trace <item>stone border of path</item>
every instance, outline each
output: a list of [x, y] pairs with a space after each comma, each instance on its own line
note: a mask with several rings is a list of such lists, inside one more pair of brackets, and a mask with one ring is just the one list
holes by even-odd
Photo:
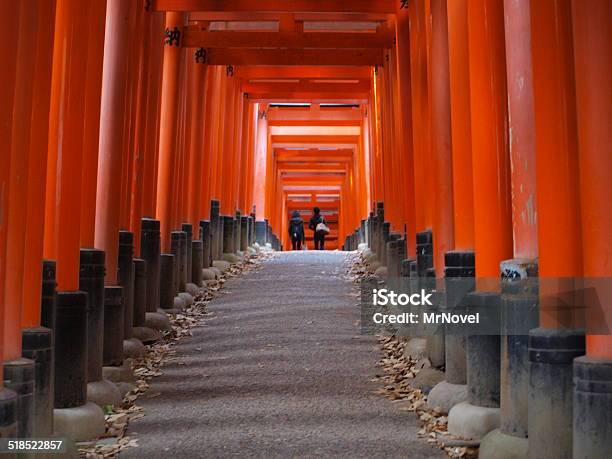
[[[424, 353], [406, 352], [407, 339], [390, 335], [378, 335], [377, 338], [380, 348], [381, 357], [377, 365], [382, 371], [374, 380], [381, 383], [382, 387], [374, 392], [394, 402], [398, 410], [415, 413], [423, 426], [417, 435], [425, 442], [444, 451], [449, 457], [466, 459], [477, 458], [479, 442], [460, 439], [448, 433], [447, 426], [447, 416], [436, 409], [430, 409], [427, 405], [427, 394], [437, 381], [433, 382], [439, 372], [443, 380], [443, 373], [431, 368], [431, 364]], [[360, 281], [366, 277], [371, 277], [371, 270], [365, 257], [358, 252], [347, 258], [347, 276], [353, 281], [354, 295], [358, 299], [361, 295]], [[384, 279], [376, 276], [374, 281], [384, 285]]]
[[[206, 281], [206, 287], [194, 300], [193, 305], [186, 307], [181, 313], [169, 314], [171, 329], [163, 333], [162, 339], [154, 344], [146, 346], [146, 351], [144, 357], [134, 361], [134, 373], [136, 380], [132, 382], [133, 387], [126, 395], [123, 400], [121, 406], [105, 410], [106, 434], [100, 439], [77, 444], [80, 455], [90, 459], [116, 458], [121, 450], [139, 446], [137, 440], [126, 435], [129, 422], [145, 416], [144, 409], [136, 404], [137, 399], [148, 391], [151, 379], [163, 374], [162, 367], [176, 358], [175, 345], [184, 338], [191, 335], [191, 329], [214, 317], [207, 309], [208, 303], [222, 293], [225, 282], [230, 279], [260, 269], [264, 261], [274, 257], [274, 253], [262, 251], [251, 255], [245, 255], [243, 259], [233, 264], [216, 278]], [[152, 398], [161, 394], [150, 393], [147, 396]]]

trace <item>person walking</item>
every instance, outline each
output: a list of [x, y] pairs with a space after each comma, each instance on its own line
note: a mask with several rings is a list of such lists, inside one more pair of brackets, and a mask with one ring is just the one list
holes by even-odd
[[289, 233], [292, 243], [293, 250], [300, 250], [305, 240], [304, 222], [300, 216], [299, 212], [297, 210], [293, 210], [292, 217], [289, 222]]
[[309, 227], [314, 233], [314, 240], [315, 250], [324, 250], [325, 236], [329, 231], [329, 230], [325, 223], [325, 219], [323, 217], [320, 213], [320, 209], [315, 206], [313, 210], [314, 214], [309, 223]]

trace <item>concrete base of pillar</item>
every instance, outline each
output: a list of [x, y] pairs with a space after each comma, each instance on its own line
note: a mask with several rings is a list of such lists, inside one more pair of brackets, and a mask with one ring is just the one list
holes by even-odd
[[434, 387], [442, 381], [444, 380], [444, 372], [435, 368], [422, 368], [419, 372], [411, 382], [410, 385], [414, 388], [421, 390], [425, 394], [429, 394]]
[[246, 253], [249, 255], [254, 255], [258, 252], [257, 251], [255, 248], [251, 247], [247, 247], [247, 249]]
[[382, 278], [387, 278], [388, 276], [388, 268], [385, 266], [379, 266], [374, 272], [375, 276]]
[[161, 333], [157, 330], [147, 327], [133, 327], [133, 333], [134, 337], [141, 341], [144, 344], [151, 344], [160, 340], [162, 337]]
[[528, 451], [528, 442], [527, 438], [513, 436], [503, 433], [499, 429], [495, 429], [487, 434], [480, 442], [479, 455], [479, 459], [522, 459], [527, 457]]
[[231, 263], [227, 261], [223, 260], [217, 260], [213, 261], [213, 268], [216, 268], [222, 272], [220, 273], [222, 273], [230, 269], [231, 265]]
[[171, 313], [177, 313], [183, 311], [187, 305], [185, 300], [180, 296], [176, 296], [173, 300], [174, 308], [171, 310], [165, 309], [166, 312]]
[[132, 358], [134, 359], [143, 357], [145, 353], [145, 348], [143, 342], [137, 338], [133, 337], [132, 338], [123, 340], [123, 354], [124, 358]]
[[240, 256], [234, 253], [224, 253], [223, 256], [223, 260], [228, 262], [232, 264], [234, 264], [240, 261], [242, 261], [241, 260]]
[[426, 337], [426, 349], [427, 355], [431, 362], [432, 366], [440, 368], [445, 365], [445, 339], [444, 335], [434, 335]]
[[357, 251], [362, 252], [360, 253], [365, 254], [367, 250], [368, 252], [369, 250], [369, 249], [366, 243], [360, 243], [359, 245], [358, 243]]
[[105, 420], [104, 413], [100, 407], [90, 402], [78, 407], [59, 409], [54, 409], [54, 434], [58, 437], [66, 437], [74, 441], [85, 441], [97, 438], [104, 434], [105, 430]]
[[171, 330], [171, 326], [167, 314], [164, 312], [147, 312], [145, 316], [145, 326], [154, 330], [167, 331]]
[[190, 293], [186, 292], [181, 292], [177, 295], [185, 302], [185, 306], [189, 306], [193, 305], [194, 301], [194, 298]]
[[203, 280], [206, 281], [215, 280], [217, 277], [217, 272], [212, 268], [207, 268], [209, 269], [204, 269], [202, 270]]
[[131, 383], [136, 381], [133, 369], [132, 360], [126, 358], [121, 366], [107, 366], [103, 367], [103, 377], [106, 379], [115, 383], [123, 382], [127, 382]]
[[404, 351], [404, 355], [408, 357], [416, 360], [420, 360], [427, 357], [426, 352], [426, 338], [411, 338], [405, 346]]
[[17, 434], [18, 438], [29, 438], [33, 435], [34, 425], [35, 405], [34, 398], [35, 376], [35, 361], [25, 358], [19, 358], [4, 363], [4, 387], [12, 390], [17, 393], [16, 413], [17, 419]]
[[446, 381], [442, 381], [433, 388], [428, 395], [427, 405], [431, 409], [436, 409], [445, 414], [449, 413], [452, 407], [467, 400], [467, 385], [463, 384], [451, 384]]
[[473, 405], [468, 402], [463, 402], [454, 406], [450, 411], [448, 417], [448, 430], [451, 434], [462, 438], [478, 440], [482, 438], [491, 431], [499, 427], [500, 423], [500, 408], [492, 408]]
[[371, 249], [367, 249], [364, 253], [365, 261], [370, 264], [371, 264], [377, 261], [377, 257], [376, 253], [372, 252]]
[[369, 263], [369, 271], [372, 273], [374, 273], [382, 266], [380, 262], [376, 260], [375, 260]]
[[128, 392], [129, 392], [134, 389], [135, 389], [136, 385], [132, 383], [128, 382], [117, 382], [116, 385], [117, 388], [121, 394], [122, 398], [126, 396]]
[[203, 288], [193, 283], [187, 283], [186, 286], [186, 292], [188, 293], [194, 298], [202, 294], [203, 292]]
[[122, 402], [122, 396], [116, 385], [105, 379], [101, 379], [103, 380], [90, 382], [87, 385], [87, 398], [88, 402], [94, 403], [99, 406], [102, 407], [110, 405], [117, 406]]

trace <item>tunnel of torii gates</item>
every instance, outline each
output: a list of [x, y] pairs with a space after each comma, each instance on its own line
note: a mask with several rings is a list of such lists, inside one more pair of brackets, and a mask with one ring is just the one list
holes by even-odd
[[[331, 225], [328, 248], [356, 249], [362, 243], [390, 273], [430, 277], [475, 276], [478, 281], [471, 299], [480, 305], [501, 300], [510, 312], [515, 302], [544, 300], [529, 336], [504, 335], [467, 338], [467, 370], [452, 372], [453, 355], [465, 341], [446, 336], [447, 383], [467, 384], [470, 414], [533, 458], [608, 457], [612, 447], [612, 338], [577, 328], [563, 307], [574, 278], [604, 278], [612, 276], [612, 0], [354, 0], [350, 1], [278, 0], [26, 0], [0, 2], [0, 22], [5, 38], [0, 85], [0, 338], [4, 383], [0, 396], [1, 436], [47, 436], [53, 432], [77, 439], [102, 433], [102, 405], [119, 398], [116, 381], [125, 370], [124, 358], [142, 353], [142, 342], [153, 342], [167, 323], [166, 310], [201, 286], [203, 273], [214, 261], [267, 244], [277, 250], [288, 247], [287, 220], [294, 209], [306, 220], [317, 205]], [[599, 288], [600, 323], [612, 326], [612, 293]], [[513, 281], [536, 277], [557, 280], [538, 292], [517, 290]]]

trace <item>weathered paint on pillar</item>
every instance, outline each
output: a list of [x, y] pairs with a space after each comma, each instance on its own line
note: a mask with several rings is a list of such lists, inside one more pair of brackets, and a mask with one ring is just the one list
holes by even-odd
[[530, 17], [528, 0], [504, 0], [505, 26], [505, 43], [507, 74], [508, 102], [508, 129], [511, 169], [514, 257], [519, 258], [532, 259], [537, 257], [536, 175], [535, 152], [535, 138], [533, 92]]
[[[503, 3], [499, 0], [485, 0], [468, 3], [469, 55], [473, 165], [476, 269], [476, 277], [496, 280], [499, 276], [499, 263], [513, 256], [511, 203], [510, 198], [510, 167], [508, 154], [506, 80]], [[498, 284], [488, 286], [479, 285], [478, 288], [487, 290], [498, 289]]]

